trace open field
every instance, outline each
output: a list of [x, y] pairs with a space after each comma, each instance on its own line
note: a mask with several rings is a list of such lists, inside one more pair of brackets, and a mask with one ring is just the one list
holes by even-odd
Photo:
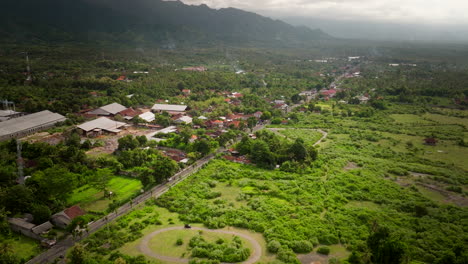
[[5, 243], [9, 245], [12, 251], [18, 258], [27, 260], [36, 255], [40, 253], [42, 250], [38, 241], [32, 239], [16, 233], [12, 233], [9, 237], [5, 237], [2, 235], [0, 235], [0, 239], [1, 243]]
[[[105, 211], [108, 207], [112, 200], [104, 197], [102, 191], [99, 191], [92, 187], [88, 185], [84, 185], [74, 191], [72, 195], [68, 200], [68, 204], [72, 205], [79, 204], [84, 210], [99, 211]], [[112, 178], [109, 182], [108, 188], [115, 196], [111, 199], [119, 201], [124, 200], [129, 198], [138, 193], [142, 186], [141, 182], [139, 180], [123, 177], [117, 176]]]

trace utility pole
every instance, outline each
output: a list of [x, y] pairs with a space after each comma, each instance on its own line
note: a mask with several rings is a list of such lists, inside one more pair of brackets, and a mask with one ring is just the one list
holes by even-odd
[[18, 54], [25, 54], [26, 56], [26, 65], [27, 73], [27, 77], [26, 81], [31, 81], [32, 79], [31, 74], [31, 70], [30, 65], [29, 56], [28, 52], [21, 52]]
[[22, 144], [20, 140], [18, 139], [16, 140], [17, 144], [17, 158], [18, 176], [18, 183], [22, 185], [26, 184], [25, 183], [25, 181], [23, 169], [24, 162], [21, 154], [22, 148]]

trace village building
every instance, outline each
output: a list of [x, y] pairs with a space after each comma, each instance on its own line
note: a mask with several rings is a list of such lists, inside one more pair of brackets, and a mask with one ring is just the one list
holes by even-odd
[[263, 114], [263, 112], [259, 111], [258, 111], [254, 113], [253, 116], [258, 119], [260, 119]]
[[360, 104], [366, 104], [370, 99], [369, 97], [363, 96], [357, 96], [355, 97], [359, 100]]
[[338, 90], [332, 89], [328, 89], [330, 90], [324, 90], [320, 91], [320, 94], [324, 96], [326, 98], [332, 98], [336, 95], [337, 91]]
[[187, 107], [186, 105], [182, 105], [164, 104], [154, 104], [151, 110], [156, 113], [166, 112], [172, 115], [185, 113], [184, 112], [186, 111]]
[[17, 112], [12, 110], [0, 110], [0, 122], [4, 121], [21, 116], [22, 114], [21, 112]]
[[198, 136], [196, 135], [192, 135], [190, 139], [189, 140], [190, 144], [191, 143], [195, 142], [198, 138]]
[[183, 89], [182, 92], [185, 96], [187, 96], [191, 94], [191, 90], [189, 89]]
[[53, 225], [49, 221], [42, 223], [44, 224], [36, 225], [32, 223], [27, 219], [23, 218], [8, 218], [8, 222], [11, 229], [14, 231], [31, 238], [38, 240], [42, 240], [44, 239], [40, 236], [48, 231], [53, 228]]
[[65, 116], [45, 110], [36, 113], [15, 118], [5, 121], [1, 122], [0, 129], [0, 141], [23, 137], [48, 128], [52, 127], [58, 123], [66, 120]]
[[210, 128], [223, 128], [224, 126], [224, 122], [220, 120], [213, 120], [215, 121], [210, 120], [206, 122], [205, 125]]
[[125, 82], [131, 82], [130, 78], [129, 80], [127, 76], [123, 75], [122, 75], [120, 76], [115, 80]]
[[107, 132], [117, 134], [121, 132], [121, 128], [127, 126], [127, 124], [122, 122], [115, 121], [105, 117], [100, 117], [100, 118], [87, 122], [77, 126], [82, 131], [83, 135], [88, 136], [96, 136], [100, 135], [104, 132]]
[[173, 121], [173, 122], [177, 124], [188, 124], [192, 123], [192, 119], [193, 120], [190, 116], [181, 116], [177, 118]]
[[61, 228], [66, 228], [72, 221], [74, 219], [85, 214], [85, 210], [84, 212], [78, 205], [75, 205], [62, 211], [51, 216], [51, 222], [55, 225]]
[[127, 109], [127, 107], [117, 103], [111, 103], [113, 104], [106, 105], [89, 112], [88, 113], [88, 114], [102, 116], [114, 116], [120, 112], [121, 112]]
[[207, 70], [205, 67], [201, 66], [196, 66], [198, 67], [188, 67], [182, 68], [182, 70], [187, 71], [203, 72]]
[[133, 118], [141, 113], [140, 111], [135, 110], [131, 107], [119, 112], [118, 114], [122, 116], [125, 120], [129, 120], [133, 119]]
[[148, 122], [153, 122], [155, 119], [155, 114], [149, 111], [150, 112], [146, 112], [139, 115], [139, 118], [143, 119], [144, 121], [150, 123]]

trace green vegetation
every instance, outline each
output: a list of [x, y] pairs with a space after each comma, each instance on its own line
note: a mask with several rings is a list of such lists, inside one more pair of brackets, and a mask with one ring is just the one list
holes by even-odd
[[238, 236], [234, 236], [231, 241], [226, 241], [223, 239], [219, 239], [214, 242], [208, 242], [200, 235], [191, 238], [189, 242], [189, 246], [191, 247], [191, 256], [195, 258], [205, 258], [210, 260], [214, 260], [231, 263], [240, 262], [247, 260], [250, 255], [250, 249], [243, 246], [243, 242]]
[[285, 137], [290, 138], [294, 140], [298, 138], [300, 138], [305, 141], [304, 142], [305, 144], [310, 145], [311, 145], [317, 142], [323, 135], [319, 132], [315, 130], [301, 129], [289, 129], [285, 130], [279, 130], [279, 133], [283, 134]]
[[[317, 160], [299, 174], [276, 170], [270, 171], [220, 160], [213, 161], [204, 169], [168, 192], [156, 202], [179, 214], [182, 221], [200, 223], [212, 228], [228, 226], [243, 227], [263, 233], [268, 243], [269, 252], [277, 253], [277, 258], [285, 262], [296, 262], [288, 252], [309, 252], [319, 244], [326, 245], [343, 244], [352, 254], [349, 261], [361, 261], [369, 251], [375, 258], [373, 263], [383, 263], [381, 258], [387, 258], [390, 251], [393, 256], [390, 263], [399, 263], [407, 259], [429, 262], [441, 262], [453, 249], [463, 245], [468, 237], [464, 231], [466, 225], [460, 219], [466, 218], [467, 209], [438, 203], [443, 197], [462, 204], [466, 198], [458, 192], [459, 188], [444, 188], [451, 186], [467, 186], [466, 171], [461, 161], [444, 162], [444, 158], [427, 156], [418, 148], [439, 149], [440, 142], [435, 146], [423, 145], [424, 136], [436, 132], [438, 137], [448, 141], [452, 138], [463, 137], [464, 127], [457, 130], [446, 130], [445, 125], [431, 121], [417, 126], [413, 115], [401, 111], [415, 111], [416, 107], [389, 106], [388, 110], [376, 113], [371, 117], [360, 118], [343, 116], [339, 112], [346, 111], [345, 107], [336, 107], [333, 113], [326, 115], [298, 113], [299, 121], [291, 126], [302, 128], [324, 128], [329, 130], [327, 141], [321, 144]], [[372, 243], [365, 245], [375, 232], [384, 232], [380, 236], [388, 242], [375, 242], [383, 248], [372, 248]], [[394, 129], [393, 117], [408, 119], [408, 125], [399, 122], [398, 130]], [[440, 192], [435, 188], [429, 191], [435, 194], [428, 195], [428, 191], [423, 191], [426, 185], [439, 186]], [[350, 162], [357, 164], [356, 169], [342, 170]], [[454, 251], [455, 261], [461, 261], [465, 256]], [[459, 155], [466, 156], [468, 150], [461, 147]], [[373, 222], [382, 225], [382, 229], [373, 229]], [[362, 111], [366, 106], [353, 107], [356, 112]], [[209, 185], [210, 181], [218, 181], [214, 188]], [[447, 151], [457, 150], [453, 144]], [[413, 144], [408, 144], [408, 137], [412, 138]], [[393, 116], [399, 112], [404, 116]], [[429, 175], [424, 178], [416, 175]], [[237, 195], [234, 203], [233, 194]]]
[[67, 204], [72, 205], [78, 204], [84, 209], [88, 211], [96, 211], [100, 212], [108, 209], [109, 205], [113, 200], [119, 203], [123, 201], [127, 201], [141, 190], [142, 186], [141, 182], [139, 180], [122, 177], [113, 177], [109, 182], [107, 188], [108, 191], [112, 192], [112, 197], [104, 197], [102, 192], [88, 185], [85, 185], [79, 188], [75, 189], [70, 197], [67, 201]]

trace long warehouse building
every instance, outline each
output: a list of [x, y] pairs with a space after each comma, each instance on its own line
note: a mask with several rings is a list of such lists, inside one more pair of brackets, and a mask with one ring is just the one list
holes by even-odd
[[56, 123], [65, 121], [66, 120], [65, 116], [45, 110], [43, 111], [11, 119], [0, 123], [0, 141], [23, 137], [34, 133], [51, 127], [55, 125]]

